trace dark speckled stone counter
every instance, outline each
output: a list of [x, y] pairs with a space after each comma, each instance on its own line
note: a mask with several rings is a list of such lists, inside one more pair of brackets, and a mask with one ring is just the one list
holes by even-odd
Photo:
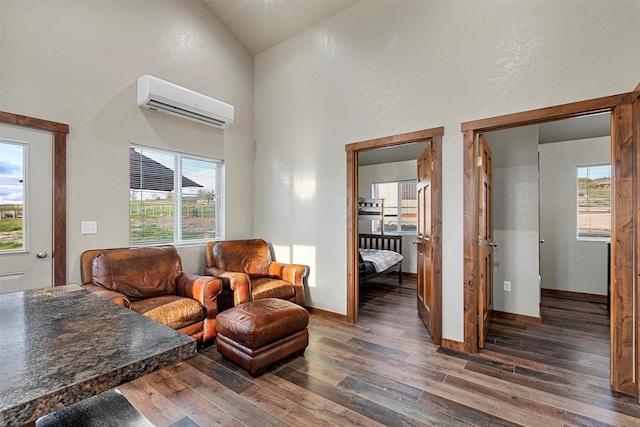
[[77, 285], [68, 285], [51, 288], [5, 294], [0, 294], [0, 426], [20, 425], [33, 421], [46, 414], [127, 382], [160, 368], [196, 354], [196, 341], [189, 337], [93, 294]]

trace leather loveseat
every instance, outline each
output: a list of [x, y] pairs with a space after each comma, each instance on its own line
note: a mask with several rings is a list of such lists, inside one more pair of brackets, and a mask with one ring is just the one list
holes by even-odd
[[309, 267], [301, 264], [288, 264], [277, 262], [270, 244], [261, 239], [214, 241], [206, 243], [205, 260], [206, 264], [204, 274], [221, 278], [223, 282], [223, 293], [226, 297], [232, 294], [232, 298], [221, 298], [219, 303], [220, 311], [247, 302], [267, 298], [276, 298], [291, 301], [305, 308], [304, 283], [309, 275]]
[[183, 273], [180, 257], [174, 246], [168, 246], [110, 249], [95, 249], [84, 252], [81, 257], [81, 278], [85, 288], [122, 306], [127, 307], [139, 313], [196, 339], [200, 346], [216, 337], [217, 298], [222, 289], [221, 280], [213, 277]]

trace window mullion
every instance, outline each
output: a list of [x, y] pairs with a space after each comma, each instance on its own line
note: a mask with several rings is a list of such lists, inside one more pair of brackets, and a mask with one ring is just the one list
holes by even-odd
[[181, 180], [182, 174], [182, 165], [181, 156], [177, 155], [174, 158], [174, 204], [175, 208], [174, 221], [174, 240], [177, 242], [182, 242], [182, 184]]
[[396, 232], [401, 232], [402, 228], [401, 220], [402, 220], [401, 212], [402, 206], [401, 208], [402, 202], [402, 181], [398, 181], [397, 183], [396, 190], [396, 201], [397, 206], [396, 209], [397, 217]]

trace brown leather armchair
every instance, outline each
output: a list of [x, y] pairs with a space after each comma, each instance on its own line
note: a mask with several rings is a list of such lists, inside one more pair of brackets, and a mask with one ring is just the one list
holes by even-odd
[[233, 302], [221, 298], [219, 305], [221, 311], [231, 306], [265, 298], [277, 298], [291, 301], [303, 307], [305, 306], [304, 283], [308, 277], [309, 267], [301, 264], [286, 264], [277, 262], [270, 244], [260, 239], [246, 240], [216, 241], [206, 243], [205, 259], [206, 263], [204, 274], [221, 278], [223, 282], [223, 294], [232, 292]]
[[222, 288], [221, 280], [216, 278], [185, 273], [182, 270], [181, 260], [174, 246], [109, 249], [98, 249], [85, 251], [81, 257], [81, 279], [85, 288], [120, 305], [128, 308], [196, 339], [201, 346], [217, 336], [216, 319], [218, 311], [217, 298]]

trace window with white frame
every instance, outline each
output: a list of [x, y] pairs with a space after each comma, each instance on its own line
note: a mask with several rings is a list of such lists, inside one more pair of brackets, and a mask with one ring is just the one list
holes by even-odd
[[130, 241], [132, 245], [179, 244], [199, 243], [215, 239], [223, 239], [223, 162], [219, 160], [189, 155], [171, 151], [131, 144], [129, 152], [130, 160]]
[[582, 166], [577, 167], [577, 238], [587, 240], [609, 240], [611, 235], [611, 164], [604, 165]]
[[[383, 221], [384, 233], [402, 233], [415, 234], [417, 231], [417, 187], [416, 180], [404, 180], [391, 182], [377, 183], [372, 183], [372, 198], [384, 198], [384, 210]], [[373, 232], [378, 233], [382, 232], [380, 221], [373, 221]]]

